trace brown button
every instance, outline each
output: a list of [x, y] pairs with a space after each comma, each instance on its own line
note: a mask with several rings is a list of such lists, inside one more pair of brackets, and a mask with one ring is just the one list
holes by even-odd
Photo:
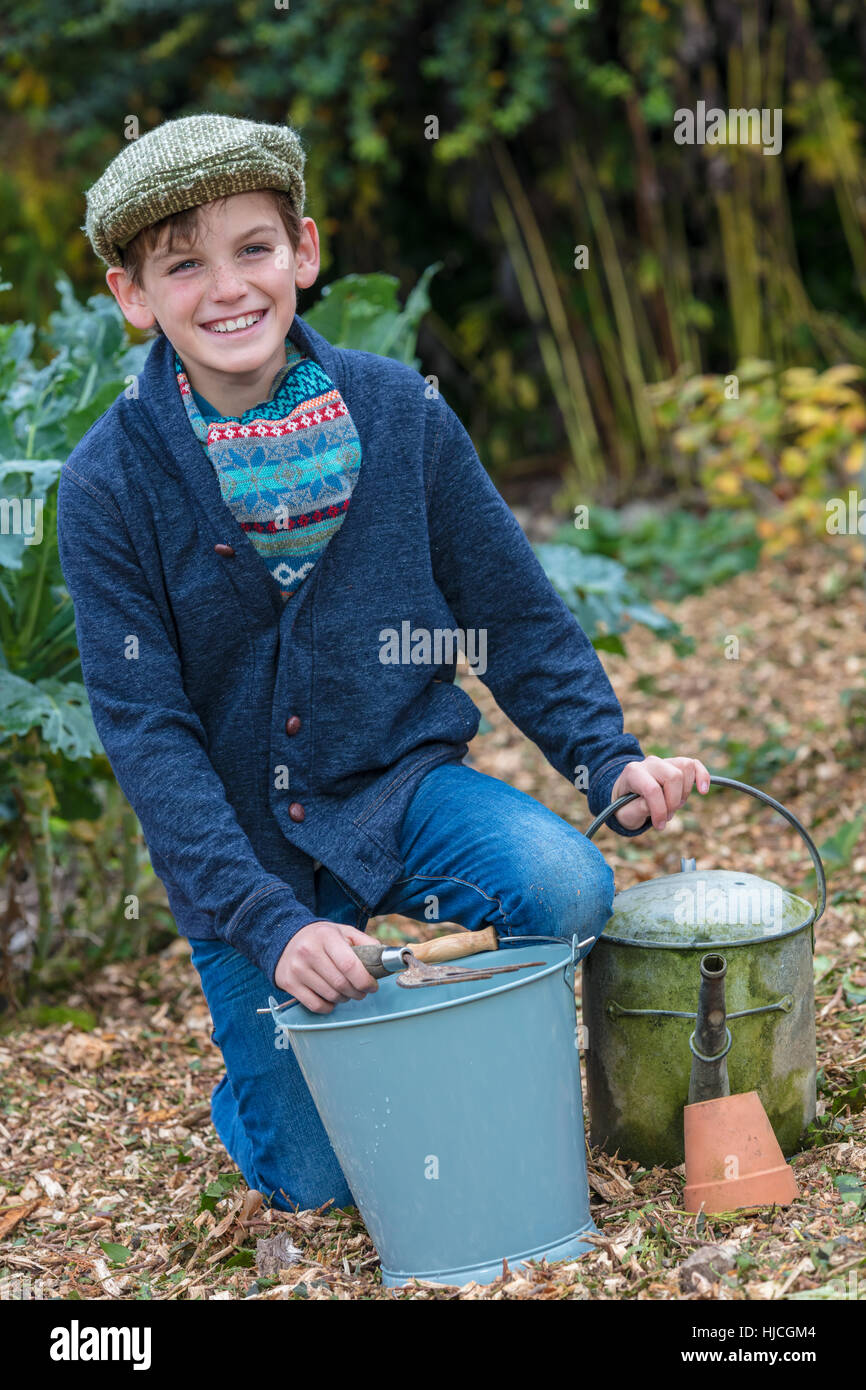
[[215, 552], [221, 556], [230, 558], [235, 556], [235, 550], [231, 545], [225, 544], [216, 544], [214, 547]]
[[295, 822], [302, 822], [305, 818], [305, 812], [303, 806], [299, 803], [295, 802], [289, 805], [288, 811], [289, 817]]
[[292, 715], [285, 722], [285, 729], [287, 734], [291, 736], [297, 733], [301, 726], [301, 721], [298, 715]]

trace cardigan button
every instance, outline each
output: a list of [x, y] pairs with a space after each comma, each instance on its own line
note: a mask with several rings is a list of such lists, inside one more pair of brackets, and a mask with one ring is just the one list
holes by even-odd
[[291, 736], [296, 734], [299, 730], [301, 726], [301, 721], [298, 715], [293, 715], [286, 719], [285, 724], [286, 733]]
[[288, 812], [290, 819], [295, 822], [302, 822], [305, 818], [305, 812], [303, 806], [299, 803], [295, 802], [289, 805]]
[[235, 556], [235, 550], [231, 545], [218, 543], [214, 547], [215, 552], [219, 555], [225, 557], [230, 558]]

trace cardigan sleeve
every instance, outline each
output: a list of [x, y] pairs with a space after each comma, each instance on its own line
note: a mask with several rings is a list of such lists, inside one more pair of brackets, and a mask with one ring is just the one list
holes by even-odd
[[[427, 502], [433, 574], [460, 629], [486, 633], [486, 671], [477, 672], [507, 716], [538, 746], [551, 764], [575, 786], [581, 769], [586, 768], [585, 789], [589, 810], [595, 816], [610, 803], [612, 786], [627, 763], [645, 759], [637, 739], [624, 731], [621, 707], [592, 643], [550, 582], [521, 527], [487, 473], [466, 430], [452, 409], [440, 398], [433, 404], [437, 434]], [[629, 831], [612, 815], [606, 824], [625, 838], [641, 834], [652, 824], [649, 816], [641, 826]]]
[[288, 941], [303, 927], [319, 918], [296, 898], [290, 886], [261, 866], [208, 756], [206, 733], [185, 692], [179, 659], [119, 511], [64, 465], [58, 487], [58, 546], [62, 570], [73, 601], [80, 658], [95, 725], [118, 782], [141, 823], [147, 845], [187, 897], [210, 915], [215, 934], [247, 956], [274, 983], [275, 968]]

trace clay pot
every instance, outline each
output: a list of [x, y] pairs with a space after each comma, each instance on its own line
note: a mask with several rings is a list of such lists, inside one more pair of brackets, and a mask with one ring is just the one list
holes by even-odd
[[713, 1213], [754, 1206], [786, 1205], [797, 1199], [799, 1192], [793, 1171], [786, 1162], [758, 1093], [753, 1091], [684, 1106], [684, 1128], [686, 1175], [684, 1206], [686, 1211]]

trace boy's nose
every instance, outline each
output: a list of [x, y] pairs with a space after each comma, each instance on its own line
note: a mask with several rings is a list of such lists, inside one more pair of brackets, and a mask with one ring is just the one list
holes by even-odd
[[230, 263], [213, 268], [212, 277], [215, 292], [221, 297], [231, 296], [246, 292], [246, 282], [243, 276]]

